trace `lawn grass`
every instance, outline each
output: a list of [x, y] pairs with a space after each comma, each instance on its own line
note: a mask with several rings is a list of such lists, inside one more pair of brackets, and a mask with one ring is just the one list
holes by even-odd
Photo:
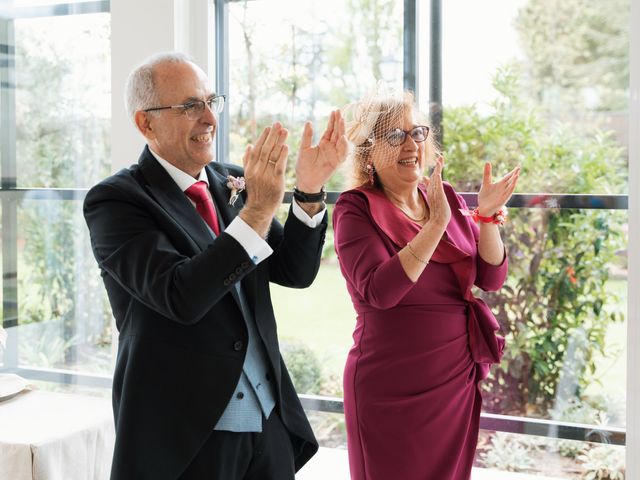
[[607, 291], [618, 297], [618, 301], [609, 307], [622, 312], [625, 319], [623, 322], [610, 325], [607, 332], [605, 354], [596, 354], [595, 359], [597, 367], [595, 374], [597, 381], [588, 386], [585, 393], [594, 395], [601, 394], [606, 394], [624, 398], [626, 390], [626, 380], [627, 364], [626, 360], [627, 348], [627, 280], [610, 280], [607, 285]]
[[[345, 282], [336, 263], [324, 262], [313, 285], [307, 289], [298, 290], [272, 285], [271, 290], [279, 332], [279, 336], [282, 342], [294, 340], [302, 342], [316, 353], [321, 363], [325, 375], [335, 375], [341, 378], [344, 365], [348, 351], [352, 344], [352, 336], [356, 315], [346, 289]], [[611, 324], [607, 335], [605, 355], [596, 355], [597, 368], [595, 374], [596, 381], [586, 389], [585, 394], [592, 395], [606, 394], [624, 399], [626, 388], [626, 322]], [[627, 280], [611, 280], [606, 288], [620, 298], [615, 307], [626, 313], [627, 297]]]
[[352, 344], [351, 336], [355, 325], [356, 315], [346, 288], [345, 282], [336, 263], [323, 262], [318, 275], [311, 287], [302, 290], [285, 288], [271, 284], [271, 293], [278, 326], [278, 331], [281, 342], [292, 340], [301, 341], [315, 352], [323, 366], [325, 375], [335, 374], [341, 377], [348, 350]]

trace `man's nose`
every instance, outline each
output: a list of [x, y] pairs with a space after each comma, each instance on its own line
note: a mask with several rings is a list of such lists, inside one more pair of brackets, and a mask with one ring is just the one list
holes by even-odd
[[201, 115], [200, 120], [202, 122], [213, 125], [216, 125], [218, 117], [217, 114], [208, 103], [205, 103], [205, 107], [204, 110]]

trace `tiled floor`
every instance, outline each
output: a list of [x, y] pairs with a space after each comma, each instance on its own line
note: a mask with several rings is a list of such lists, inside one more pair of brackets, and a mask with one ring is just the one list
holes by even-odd
[[[321, 448], [319, 451], [303, 469], [296, 475], [296, 480], [350, 480], [349, 476], [347, 454], [346, 450], [340, 449]], [[472, 480], [560, 480], [554, 478], [528, 475], [524, 474], [483, 469], [478, 468], [474, 468], [472, 476]]]

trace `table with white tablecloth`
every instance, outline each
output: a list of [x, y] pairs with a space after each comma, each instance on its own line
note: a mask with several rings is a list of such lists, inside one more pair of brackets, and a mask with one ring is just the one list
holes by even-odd
[[33, 390], [23, 392], [10, 399], [0, 402], [0, 480], [108, 480], [115, 438], [111, 402], [105, 398]]

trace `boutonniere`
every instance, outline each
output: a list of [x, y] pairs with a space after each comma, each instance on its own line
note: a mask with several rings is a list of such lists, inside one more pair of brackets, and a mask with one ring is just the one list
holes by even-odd
[[240, 193], [245, 189], [245, 181], [244, 177], [235, 177], [231, 175], [227, 175], [227, 186], [231, 191], [229, 202], [229, 205], [233, 206], [238, 198]]

